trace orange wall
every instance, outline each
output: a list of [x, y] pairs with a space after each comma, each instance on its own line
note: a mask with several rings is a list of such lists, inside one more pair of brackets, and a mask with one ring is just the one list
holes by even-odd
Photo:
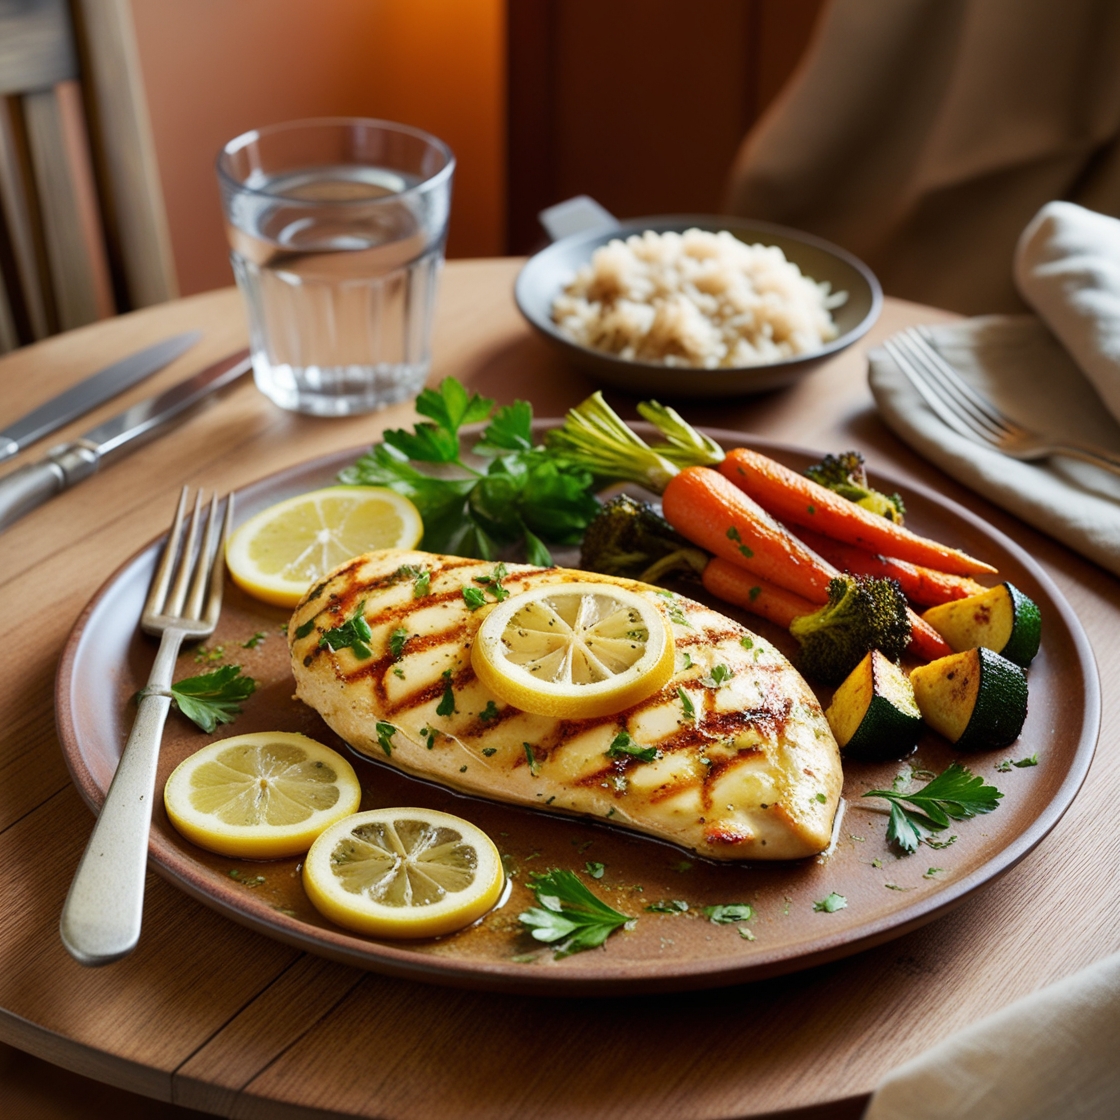
[[503, 0], [189, 0], [131, 0], [138, 44], [181, 292], [185, 295], [232, 283], [213, 165], [218, 149], [234, 135], [265, 124], [319, 115], [357, 115], [392, 119], [431, 131], [452, 145], [457, 158], [448, 254], [461, 257], [500, 255], [505, 241], [505, 6]]

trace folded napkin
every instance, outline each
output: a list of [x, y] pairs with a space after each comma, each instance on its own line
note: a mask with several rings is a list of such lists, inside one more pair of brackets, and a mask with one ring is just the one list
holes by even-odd
[[[1031, 222], [1020, 241], [1015, 264], [1017, 283], [1040, 316], [986, 316], [928, 328], [936, 348], [977, 390], [1024, 427], [1061, 438], [1081, 439], [1120, 454], [1120, 227], [1120, 222], [1067, 203], [1050, 203]], [[1031, 463], [1015, 461], [950, 429], [931, 411], [885, 351], [871, 351], [869, 383], [884, 421], [915, 449], [959, 481], [1120, 576], [1120, 478], [1090, 464], [1059, 456]]]
[[862, 1120], [1109, 1120], [1116, 1117], [1120, 1100], [1120, 1065], [1117, 1061], [1117, 1041], [1120, 1037], [1120, 956], [1106, 958], [1067, 979], [1036, 992], [959, 1031], [887, 1075], [876, 1090]]

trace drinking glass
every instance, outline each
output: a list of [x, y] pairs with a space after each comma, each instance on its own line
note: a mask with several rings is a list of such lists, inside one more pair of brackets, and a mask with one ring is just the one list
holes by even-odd
[[228, 142], [218, 156], [217, 169], [234, 273], [247, 304], [255, 382], [262, 392], [283, 408], [323, 416], [341, 416], [372, 410], [417, 395], [429, 371], [433, 307], [446, 239], [454, 158], [446, 143], [405, 125], [371, 119], [329, 118], [279, 124], [250, 131]]

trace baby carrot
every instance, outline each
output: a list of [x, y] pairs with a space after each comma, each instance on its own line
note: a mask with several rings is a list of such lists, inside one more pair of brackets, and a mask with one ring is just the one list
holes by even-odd
[[806, 545], [841, 570], [856, 574], [897, 579], [904, 594], [913, 601], [923, 606], [939, 605], [980, 593], [985, 590], [984, 586], [969, 577], [944, 572], [868, 551], [857, 546], [834, 540], [808, 529], [799, 529], [797, 535]]
[[781, 521], [816, 530], [829, 537], [917, 564], [960, 575], [996, 572], [995, 568], [958, 550], [921, 537], [866, 509], [765, 456], [744, 448], [730, 450], [718, 470]]
[[769, 620], [787, 630], [793, 618], [813, 612], [821, 604], [814, 604], [793, 593], [761, 579], [738, 565], [716, 556], [706, 566], [701, 576], [703, 585], [710, 593], [718, 598]]
[[677, 531], [694, 543], [763, 579], [818, 605], [826, 602], [829, 581], [839, 574], [836, 569], [803, 545], [746, 494], [711, 467], [687, 467], [670, 480], [662, 495], [663, 515]]

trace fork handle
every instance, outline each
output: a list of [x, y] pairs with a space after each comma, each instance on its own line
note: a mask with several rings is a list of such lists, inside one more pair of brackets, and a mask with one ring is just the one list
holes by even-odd
[[1101, 448], [1095, 446], [1073, 441], [1057, 445], [1052, 448], [1052, 453], [1060, 454], [1093, 464], [1114, 474], [1120, 475], [1120, 456], [1115, 455]]
[[[147, 693], [140, 699], [136, 717], [93, 831], [70, 888], [61, 916], [60, 935], [67, 950], [81, 965], [94, 966], [112, 963], [128, 954], [136, 946], [140, 932], [144, 894], [148, 844], [160, 742], [170, 703], [169, 696]], [[179, 628], [165, 629], [147, 687], [166, 692], [172, 683], [175, 661], [185, 635]]]

